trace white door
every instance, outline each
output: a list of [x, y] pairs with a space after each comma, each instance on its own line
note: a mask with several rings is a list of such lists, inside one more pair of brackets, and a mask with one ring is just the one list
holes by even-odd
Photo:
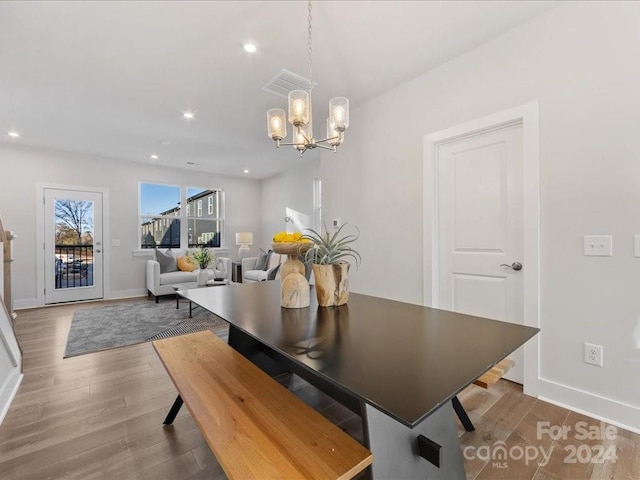
[[45, 265], [43, 270], [45, 275], [45, 304], [103, 298], [102, 192], [95, 192], [44, 188]]
[[[437, 225], [439, 276], [439, 308], [515, 323], [523, 324], [523, 271], [527, 266], [523, 264], [523, 174], [522, 123], [517, 123], [437, 145], [435, 157], [437, 181]], [[523, 347], [510, 357], [515, 360], [516, 366], [504, 377], [523, 384], [524, 368]]]

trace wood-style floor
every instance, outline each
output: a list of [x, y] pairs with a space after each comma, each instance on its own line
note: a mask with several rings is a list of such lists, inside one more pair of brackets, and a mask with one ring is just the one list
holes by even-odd
[[[173, 426], [163, 427], [162, 422], [177, 393], [150, 344], [142, 344], [66, 359], [62, 358], [70, 323], [77, 305], [66, 305], [18, 312], [16, 329], [24, 357], [24, 381], [0, 429], [0, 480], [60, 479], [71, 480], [110, 479], [189, 480], [226, 478], [186, 409], [182, 409]], [[600, 422], [524, 395], [518, 385], [502, 380], [488, 391], [472, 385], [459, 396], [476, 427], [476, 432], [469, 433], [459, 428], [468, 479], [486, 480], [491, 479], [590, 479], [640, 480], [640, 436], [620, 429], [611, 440], [576, 439], [589, 426], [600, 427]], [[306, 383], [294, 378], [289, 388], [356, 438], [362, 436], [360, 419]], [[553, 440], [547, 434], [537, 439], [537, 422], [546, 422], [552, 427], [571, 426], [566, 439]], [[618, 460], [593, 463], [601, 449], [603, 454], [615, 450]], [[501, 445], [507, 454], [503, 460], [498, 457]], [[544, 466], [541, 450], [549, 458]], [[532, 460], [526, 460], [527, 451]]]

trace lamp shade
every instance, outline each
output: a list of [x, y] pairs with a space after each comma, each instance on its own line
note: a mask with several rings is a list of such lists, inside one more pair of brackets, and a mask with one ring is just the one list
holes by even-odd
[[310, 108], [309, 93], [303, 90], [291, 90], [288, 95], [288, 119], [290, 123], [296, 126], [299, 126], [308, 124], [310, 120]]
[[286, 128], [286, 118], [284, 110], [278, 108], [274, 108], [267, 111], [268, 129], [268, 136], [274, 140], [281, 140], [286, 137], [287, 133]]
[[329, 121], [335, 130], [341, 132], [345, 130], [349, 125], [349, 102], [347, 98], [343, 97], [335, 97], [330, 100], [329, 109]]
[[327, 131], [326, 135], [328, 140], [329, 145], [334, 146], [339, 146], [343, 141], [344, 137], [343, 133], [335, 129], [333, 124], [330, 123], [330, 119], [327, 119]]
[[236, 245], [252, 245], [253, 243], [253, 233], [251, 232], [239, 232], [237, 233], [236, 234]]

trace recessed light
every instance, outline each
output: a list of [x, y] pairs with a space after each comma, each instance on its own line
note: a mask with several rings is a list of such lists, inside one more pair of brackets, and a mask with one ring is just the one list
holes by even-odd
[[154, 153], [152, 153], [151, 156], [151, 160], [156, 160], [158, 159], [158, 155], [157, 155]]
[[167, 146], [165, 145], [170, 145], [170, 141], [166, 140], [161, 140], [160, 139], [159, 144], [163, 145]]
[[194, 112], [190, 111], [187, 111], [183, 112], [183, 118], [187, 119], [188, 120], [192, 120], [196, 117], [195, 116]]
[[257, 47], [254, 43], [248, 42], [243, 45], [243, 47], [244, 51], [248, 53], [254, 53], [257, 51]]
[[19, 138], [20, 136], [19, 132], [14, 131], [11, 131], [7, 132], [8, 136], [12, 138]]
[[244, 169], [243, 172], [244, 174], [248, 174], [249, 173], [249, 169]]

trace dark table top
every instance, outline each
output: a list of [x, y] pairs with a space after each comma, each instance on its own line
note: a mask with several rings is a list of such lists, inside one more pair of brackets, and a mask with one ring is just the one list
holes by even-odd
[[205, 308], [256, 339], [328, 380], [408, 426], [414, 426], [537, 333], [539, 329], [359, 294], [351, 293], [348, 304], [338, 307], [317, 307], [315, 291], [311, 291], [311, 306], [299, 310], [280, 307], [280, 281], [270, 281], [180, 292], [183, 296]]

